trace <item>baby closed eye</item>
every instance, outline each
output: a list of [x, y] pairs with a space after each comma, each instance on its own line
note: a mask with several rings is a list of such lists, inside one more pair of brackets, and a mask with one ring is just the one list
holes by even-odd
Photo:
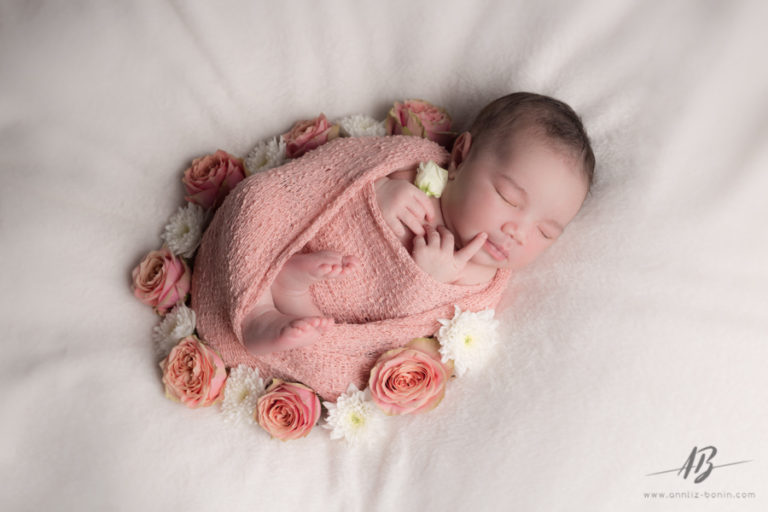
[[[509, 199], [502, 194], [497, 188], [496, 190], [497, 194], [507, 203], [516, 208], [518, 207], [518, 201], [514, 201]], [[538, 228], [539, 233], [547, 240], [552, 240], [556, 237], [550, 235], [542, 229]]]
[[507, 203], [509, 204], [513, 207], [517, 207], [518, 206], [517, 203], [510, 200], [502, 194], [501, 193], [497, 188], [496, 190], [497, 194]]

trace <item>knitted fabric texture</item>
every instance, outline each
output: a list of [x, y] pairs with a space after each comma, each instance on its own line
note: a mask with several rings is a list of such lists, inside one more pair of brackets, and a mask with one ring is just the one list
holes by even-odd
[[[362, 390], [367, 384], [368, 373], [382, 352], [407, 344], [414, 337], [434, 335], [440, 325], [436, 319], [453, 317], [455, 303], [463, 310], [477, 310], [497, 306], [511, 273], [500, 269], [490, 283], [466, 286], [440, 283], [419, 268], [384, 220], [375, 197], [374, 180], [429, 159], [445, 166], [449, 156], [443, 148], [429, 140], [408, 136], [338, 138], [278, 168], [250, 176], [231, 191], [206, 230], [195, 261], [191, 289], [191, 307], [196, 312], [198, 334], [220, 353], [228, 368], [243, 364], [257, 368], [266, 381], [273, 377], [305, 384], [315, 390], [324, 400], [334, 401], [353, 382]], [[352, 275], [317, 282], [309, 289], [315, 303], [324, 315], [334, 317], [336, 325], [310, 346], [253, 357], [244, 347], [242, 337], [243, 321], [260, 297], [267, 292], [285, 262], [296, 252], [313, 252], [327, 249], [357, 256], [361, 264]]]

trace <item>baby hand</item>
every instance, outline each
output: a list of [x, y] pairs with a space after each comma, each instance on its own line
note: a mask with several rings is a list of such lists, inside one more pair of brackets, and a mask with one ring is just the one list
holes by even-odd
[[454, 252], [454, 236], [445, 226], [438, 226], [436, 230], [427, 224], [425, 236], [416, 236], [413, 241], [413, 249], [412, 256], [417, 265], [438, 281], [448, 283], [456, 281], [469, 260], [481, 249], [487, 238], [487, 233], [480, 233], [464, 247], [458, 251]]
[[406, 227], [416, 235], [424, 235], [423, 221], [431, 221], [434, 216], [434, 208], [427, 195], [417, 187], [408, 181], [400, 179], [391, 179], [385, 177], [375, 182], [376, 198], [385, 221], [395, 234], [401, 239], [406, 236]]

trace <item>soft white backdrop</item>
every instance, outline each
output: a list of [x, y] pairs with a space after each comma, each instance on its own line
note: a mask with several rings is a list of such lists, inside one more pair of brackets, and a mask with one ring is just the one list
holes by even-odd
[[[4, 332], [0, 365], [0, 507], [4, 510], [476, 510], [766, 510], [768, 482], [766, 342], [768, 335], [768, 68], [764, 65], [766, 8], [762, 2], [519, 2], [52, 2], [4, 1], [0, 8], [0, 323]], [[593, 195], [557, 245], [513, 281], [514, 305], [502, 315], [504, 349], [487, 372], [453, 382], [442, 404], [428, 415], [392, 419], [379, 446], [352, 450], [317, 428], [308, 438], [286, 444], [274, 441], [258, 428], [228, 428], [216, 408], [189, 410], [164, 398], [150, 337], [157, 317], [130, 295], [130, 271], [148, 251], [160, 247], [162, 226], [184, 200], [180, 175], [193, 158], [220, 148], [242, 156], [259, 140], [286, 131], [294, 121], [324, 113], [331, 119], [359, 112], [382, 118], [393, 101], [417, 96], [449, 109], [459, 130], [490, 100], [514, 90], [531, 90], [562, 98], [581, 113], [594, 142], [598, 163]], [[716, 446], [715, 465], [746, 460], [753, 462], [716, 469], [701, 485], [671, 473], [650, 477], [646, 474], [680, 467], [693, 447]], [[756, 492], [753, 499], [650, 499], [644, 492]]]

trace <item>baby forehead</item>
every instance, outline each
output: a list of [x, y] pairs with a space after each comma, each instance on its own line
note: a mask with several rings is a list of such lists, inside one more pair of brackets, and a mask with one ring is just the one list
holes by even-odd
[[534, 145], [524, 147], [512, 156], [499, 151], [493, 151], [475, 165], [471, 172], [475, 173], [474, 186], [481, 186], [489, 183], [501, 190], [518, 190], [524, 197], [531, 193], [535, 195], [546, 194], [556, 194], [566, 190], [580, 191], [585, 178], [579, 161], [568, 152], [552, 148], [547, 145]]

